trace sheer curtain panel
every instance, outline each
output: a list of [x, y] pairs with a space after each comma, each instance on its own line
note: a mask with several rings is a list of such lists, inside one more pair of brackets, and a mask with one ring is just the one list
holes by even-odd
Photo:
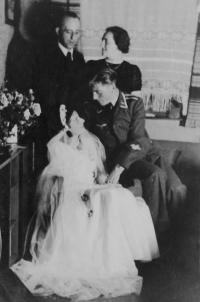
[[102, 34], [107, 26], [116, 25], [123, 27], [128, 31], [131, 38], [131, 47], [129, 53], [124, 58], [131, 63], [138, 65], [142, 72], [143, 87], [142, 88], [142, 94], [146, 109], [152, 108], [155, 111], [165, 111], [169, 108], [171, 98], [174, 98], [183, 103], [183, 114], [187, 113], [189, 90], [195, 43], [198, 18], [197, 4], [197, 0], [112, 0], [81, 0], [81, 7], [82, 37], [82, 47], [86, 60], [93, 59], [97, 59], [101, 57], [101, 48], [100, 46]]

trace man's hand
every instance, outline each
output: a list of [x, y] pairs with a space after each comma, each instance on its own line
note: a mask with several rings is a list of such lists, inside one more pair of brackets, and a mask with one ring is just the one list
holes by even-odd
[[118, 165], [116, 165], [112, 172], [110, 174], [107, 179], [107, 183], [110, 183], [117, 184], [119, 180], [121, 174], [124, 170], [124, 168], [122, 166]]

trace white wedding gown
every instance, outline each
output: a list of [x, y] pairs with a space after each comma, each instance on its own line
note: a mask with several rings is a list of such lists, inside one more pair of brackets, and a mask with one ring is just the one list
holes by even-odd
[[[40, 197], [36, 227], [32, 238], [31, 251], [33, 257], [31, 262], [23, 259], [11, 267], [28, 289], [35, 295], [44, 296], [54, 294], [76, 300], [86, 300], [93, 299], [99, 296], [112, 297], [133, 293], [139, 294], [142, 286], [142, 277], [138, 276], [138, 271], [133, 260], [149, 261], [159, 256], [158, 247], [149, 209], [142, 198], [135, 198], [129, 190], [123, 188], [119, 185], [101, 185], [95, 184], [94, 179], [98, 170], [104, 170], [102, 159], [104, 151], [99, 140], [87, 132], [81, 139], [81, 150], [74, 148], [64, 141], [64, 137], [60, 134], [52, 139], [49, 144], [50, 163], [44, 171], [39, 182], [37, 193]], [[46, 232], [39, 232], [44, 214], [48, 212], [50, 208], [50, 224]], [[59, 191], [52, 180], [54, 176], [63, 177], [63, 188]], [[81, 197], [85, 193], [90, 197], [86, 204]]]

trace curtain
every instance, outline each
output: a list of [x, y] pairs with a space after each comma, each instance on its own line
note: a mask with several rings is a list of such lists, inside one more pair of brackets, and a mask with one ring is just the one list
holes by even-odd
[[[198, 26], [198, 27], [196, 43], [193, 68], [191, 80], [190, 95], [189, 99], [188, 112], [186, 123], [187, 128], [188, 127], [200, 127], [200, 22]], [[200, 5], [199, 8], [200, 10]]]
[[123, 58], [133, 64], [138, 65], [141, 70], [143, 83], [142, 94], [146, 109], [153, 108], [153, 111], [168, 111], [170, 104], [170, 100], [173, 98], [183, 103], [183, 114], [187, 113], [189, 90], [195, 43], [198, 17], [197, 6], [197, 0], [100, 0], [81, 0], [82, 42], [83, 52], [86, 60], [93, 59], [97, 59], [101, 57], [100, 43], [104, 31], [107, 26], [116, 25], [123, 27], [128, 31], [131, 38], [131, 47], [129, 53]]
[[62, 8], [66, 10], [67, 9], [74, 12], [78, 15], [80, 14], [80, 1], [82, 0], [49, 0], [50, 2], [51, 3], [55, 5], [55, 7], [57, 6]]

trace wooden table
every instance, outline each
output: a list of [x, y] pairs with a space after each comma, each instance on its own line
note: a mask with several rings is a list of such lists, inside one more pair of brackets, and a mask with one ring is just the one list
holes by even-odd
[[28, 147], [13, 149], [11, 154], [8, 149], [1, 149], [0, 162], [0, 221], [2, 240], [2, 252], [0, 264], [1, 267], [9, 267], [19, 259], [22, 254], [25, 235], [27, 226], [32, 213], [32, 204], [31, 197], [33, 196], [34, 182], [33, 178], [34, 162], [34, 145], [30, 144]]

